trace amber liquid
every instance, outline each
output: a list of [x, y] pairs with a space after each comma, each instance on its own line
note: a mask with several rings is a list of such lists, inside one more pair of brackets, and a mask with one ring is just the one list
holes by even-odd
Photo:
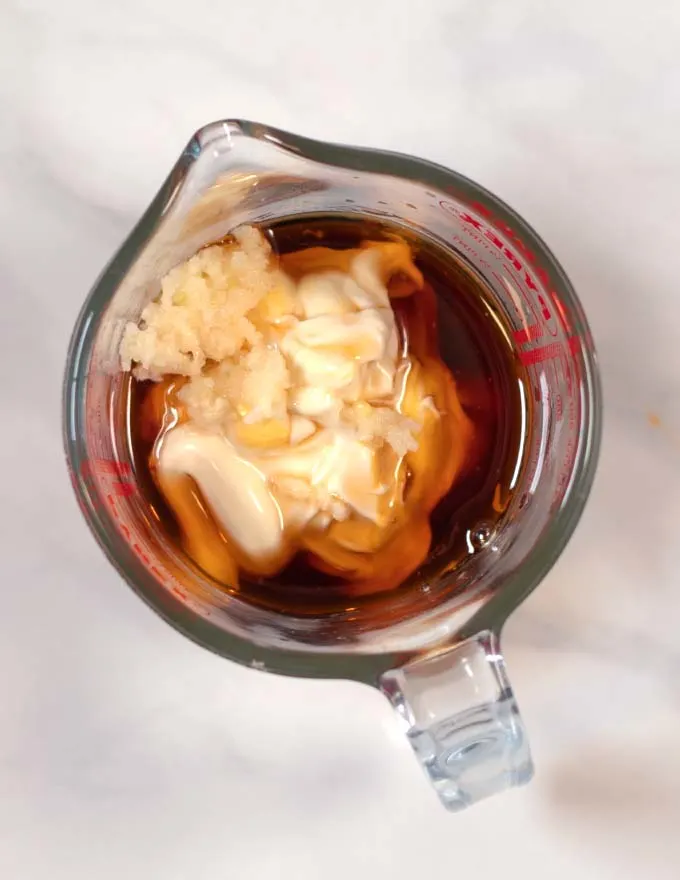
[[[320, 245], [340, 249], [357, 247], [362, 241], [387, 239], [396, 233], [409, 242], [426, 283], [424, 292], [391, 301], [400, 329], [407, 337], [411, 328], [427, 323], [439, 348], [429, 353], [442, 359], [455, 379], [459, 400], [474, 429], [473, 441], [454, 483], [429, 516], [432, 536], [428, 558], [393, 590], [372, 594], [369, 588], [359, 594], [351, 581], [321, 572], [301, 553], [281, 572], [269, 578], [241, 577], [238, 589], [240, 598], [289, 614], [314, 616], [379, 607], [389, 619], [391, 606], [413, 613], [421, 605], [438, 601], [453, 579], [447, 575], [463, 566], [476, 552], [483, 552], [479, 536], [491, 533], [511, 501], [511, 480], [516, 471], [521, 448], [522, 402], [519, 387], [522, 377], [509, 342], [502, 316], [498, 314], [487, 290], [471, 269], [448, 251], [406, 230], [368, 219], [336, 216], [297, 217], [277, 222], [265, 230], [275, 253], [285, 254]], [[148, 463], [155, 435], [139, 416], [152, 384], [130, 380], [128, 400], [132, 462], [139, 485], [161, 527], [182, 553], [182, 541], [175, 517], [155, 485]]]

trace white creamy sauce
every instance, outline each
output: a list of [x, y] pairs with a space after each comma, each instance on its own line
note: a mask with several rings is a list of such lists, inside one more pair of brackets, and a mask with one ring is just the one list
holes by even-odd
[[375, 444], [362, 442], [342, 418], [343, 407], [362, 401], [398, 410], [404, 369], [396, 374], [401, 363], [395, 319], [374, 255], [369, 251], [354, 258], [349, 275], [338, 271], [308, 275], [299, 282], [295, 293], [299, 316], [284, 317], [277, 323], [287, 328], [277, 344], [288, 364], [293, 384], [287, 392], [287, 411], [290, 422], [289, 444], [264, 450], [237, 443], [233, 436], [183, 424], [169, 431], [159, 446], [159, 467], [164, 474], [186, 474], [194, 479], [219, 523], [245, 556], [258, 560], [277, 555], [289, 537], [312, 521], [322, 527], [355, 513], [377, 523], [380, 519], [380, 500], [387, 490], [379, 479]]

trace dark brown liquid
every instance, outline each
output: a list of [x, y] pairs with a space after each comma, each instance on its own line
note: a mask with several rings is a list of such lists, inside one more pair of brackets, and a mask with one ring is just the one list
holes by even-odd
[[[275, 252], [282, 254], [320, 245], [339, 249], [356, 247], [364, 240], [380, 241], [396, 231], [410, 243], [426, 282], [436, 294], [436, 314], [432, 315], [439, 343], [439, 355], [453, 375], [462, 406], [474, 427], [474, 448], [452, 486], [431, 514], [432, 539], [428, 559], [396, 589], [373, 598], [369, 593], [357, 596], [350, 582], [322, 573], [300, 554], [281, 572], [272, 578], [241, 579], [238, 592], [242, 598], [292, 614], [316, 615], [356, 609], [378, 601], [388, 614], [389, 603], [416, 607], [426, 595], [421, 589], [424, 581], [437, 585], [444, 570], [450, 571], [464, 564], [479, 548], [479, 536], [491, 531], [509, 504], [511, 479], [518, 463], [522, 418], [518, 368], [489, 294], [474, 273], [448, 251], [415, 235], [411, 231], [362, 218], [314, 216], [280, 221], [266, 231]], [[148, 462], [155, 435], [144, 435], [143, 423], [134, 416], [150, 389], [149, 383], [130, 382], [131, 457], [140, 487], [170, 539], [182, 546], [175, 518], [157, 489], [149, 472]], [[413, 310], [421, 307], [417, 295], [391, 301], [399, 325], [409, 328]], [[431, 589], [426, 592], [428, 605], [432, 600]]]

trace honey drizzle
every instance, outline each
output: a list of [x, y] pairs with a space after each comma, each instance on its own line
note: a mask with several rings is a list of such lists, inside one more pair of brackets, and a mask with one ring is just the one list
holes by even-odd
[[[297, 539], [297, 546], [287, 546], [277, 564], [280, 571], [297, 551], [304, 553], [308, 564], [323, 573], [349, 581], [349, 591], [356, 595], [393, 589], [424, 561], [431, 545], [430, 513], [465, 467], [474, 439], [473, 427], [461, 405], [453, 377], [439, 357], [436, 327], [436, 294], [412, 262], [409, 247], [403, 242], [382, 243], [380, 253], [385, 275], [389, 277], [388, 292], [402, 339], [403, 351], [411, 357], [411, 369], [404, 388], [400, 409], [406, 416], [422, 422], [417, 450], [407, 453], [401, 464], [404, 489], [403, 505], [386, 529], [355, 514], [343, 522], [333, 522], [325, 532], [308, 526]], [[176, 395], [184, 380], [173, 375], [151, 386], [141, 401], [139, 413], [141, 436], [155, 440], [149, 460], [151, 474], [178, 521], [185, 550], [201, 568], [226, 587], [237, 588], [239, 569], [249, 573], [235, 546], [219, 526], [192, 479], [185, 476], [162, 477], [157, 461], [165, 432], [187, 418]], [[346, 272], [358, 249], [335, 250], [324, 246], [287, 253], [280, 258], [283, 269], [296, 280], [308, 273], [334, 269]], [[434, 405], [421, 412], [422, 394], [414, 391], [420, 384]]]

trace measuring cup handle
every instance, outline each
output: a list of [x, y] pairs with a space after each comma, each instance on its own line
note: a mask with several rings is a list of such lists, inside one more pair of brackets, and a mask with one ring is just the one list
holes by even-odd
[[525, 784], [533, 777], [533, 766], [528, 741], [507, 676], [498, 636], [494, 633], [486, 631], [439, 654], [416, 660], [381, 676], [380, 687], [398, 713], [416, 755], [446, 808], [452, 811], [461, 810], [484, 798], [510, 787]]

